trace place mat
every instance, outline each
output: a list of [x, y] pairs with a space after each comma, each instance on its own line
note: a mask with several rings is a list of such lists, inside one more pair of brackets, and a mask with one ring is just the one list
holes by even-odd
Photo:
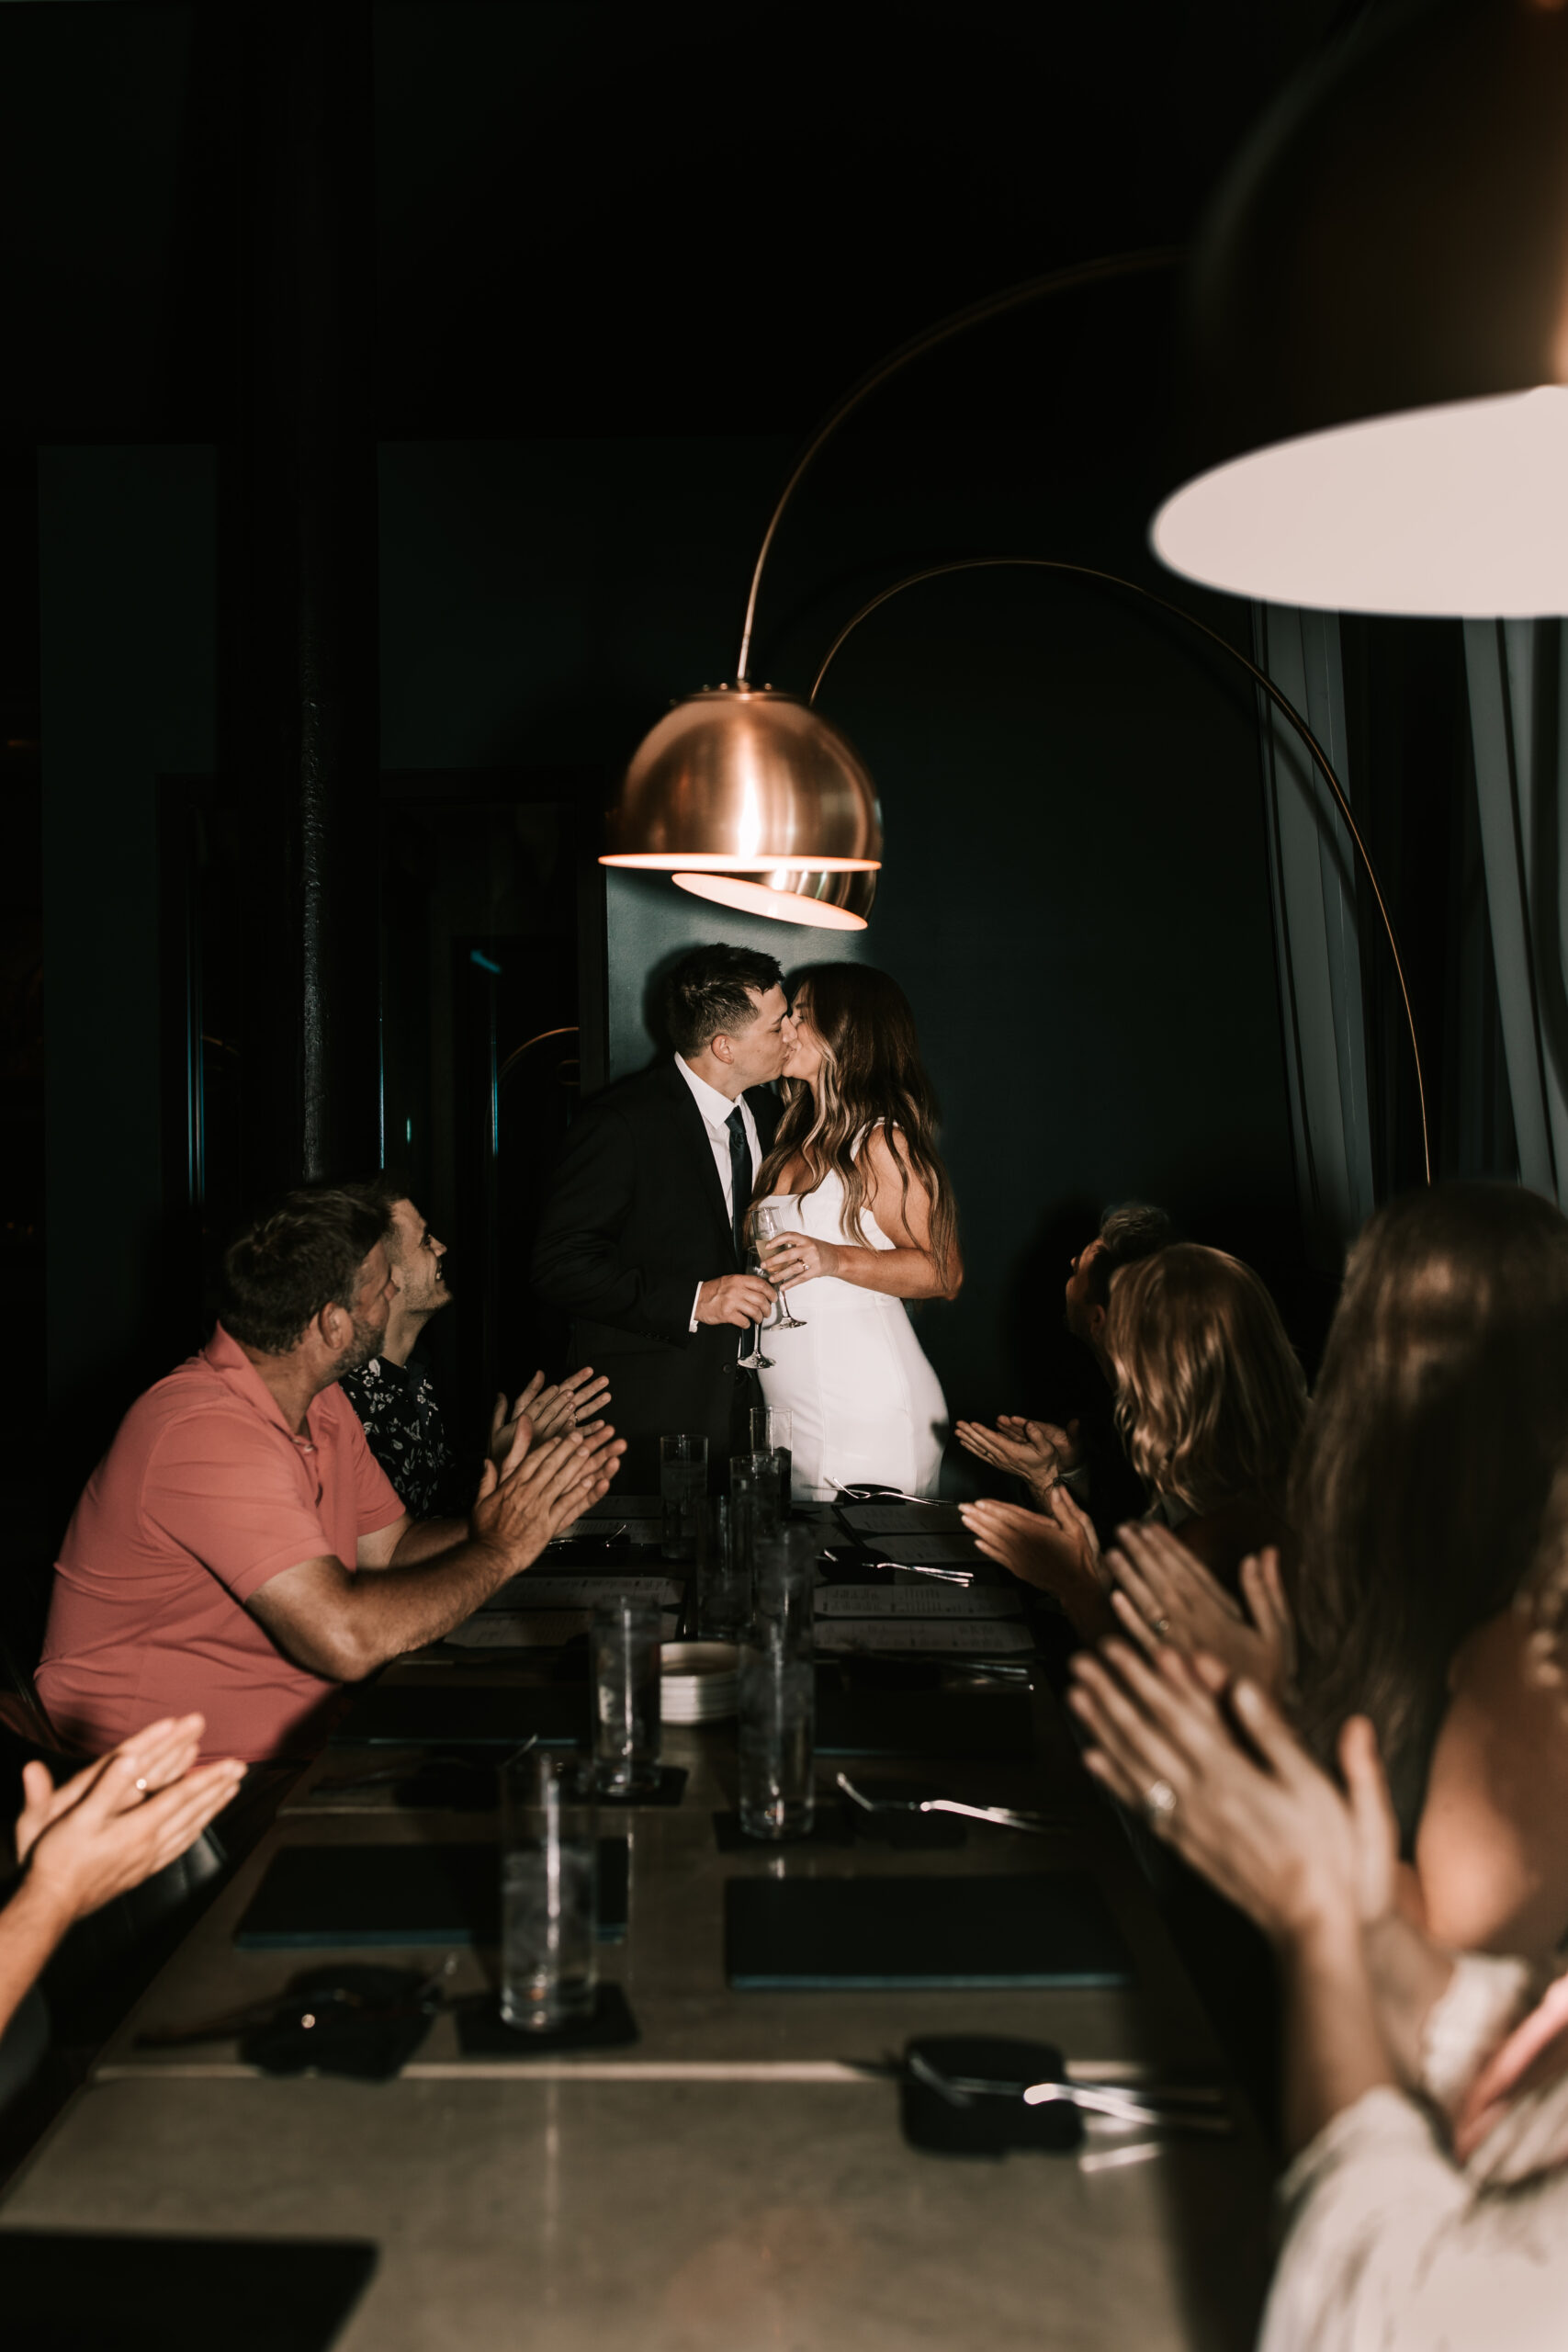
[[876, 1556], [897, 1566], [932, 1566], [976, 1568], [984, 1558], [974, 1540], [967, 1535], [920, 1532], [903, 1536], [875, 1537], [866, 1545]]
[[956, 1503], [890, 1501], [886, 1502], [840, 1503], [836, 1506], [837, 1518], [858, 1537], [872, 1535], [916, 1535], [964, 1532], [964, 1524]]
[[1030, 1699], [1021, 1691], [967, 1692], [840, 1688], [830, 1673], [818, 1675], [816, 1708], [815, 1752], [821, 1757], [887, 1756], [940, 1758], [1010, 1759], [1032, 1755], [1032, 1726]]
[[[233, 1936], [237, 1948], [248, 1950], [495, 1943], [500, 1938], [500, 1860], [495, 1845], [288, 1846], [275, 1854]], [[599, 1937], [604, 1942], [624, 1939], [628, 1917], [629, 1850], [625, 1838], [599, 1839]]]
[[327, 2352], [369, 2282], [379, 2250], [370, 2242], [324, 2239], [231, 2238], [0, 2229], [0, 2305], [6, 2352]]
[[607, 1521], [615, 1525], [623, 1520], [642, 1519], [661, 1521], [662, 1502], [660, 1494], [618, 1493], [613, 1486], [596, 1501], [575, 1525], [591, 1528], [595, 1521]]
[[585, 1692], [570, 1687], [476, 1688], [459, 1682], [440, 1687], [377, 1683], [360, 1690], [332, 1735], [332, 1745], [483, 1746], [514, 1749], [533, 1735], [546, 1747], [573, 1747], [589, 1734], [590, 1723]]
[[499, 1993], [492, 1991], [465, 1998], [454, 2007], [459, 2051], [465, 2056], [505, 2056], [525, 2061], [530, 2057], [551, 2055], [566, 2051], [625, 2047], [639, 2041], [641, 2033], [620, 1984], [602, 1983], [597, 1986], [592, 2014], [546, 2032], [523, 2031], [507, 2024], [501, 2015]]
[[1021, 1618], [1024, 1611], [1021, 1597], [1015, 1587], [980, 1586], [966, 1588], [923, 1580], [915, 1586], [840, 1582], [826, 1586], [816, 1594], [814, 1613], [818, 1628], [824, 1619], [897, 1619], [942, 1618], [996, 1620]]
[[953, 1877], [800, 1878], [730, 1877], [725, 1884], [725, 1966], [727, 1980], [737, 1990], [1074, 1988], [1125, 1985], [1131, 1979], [1131, 1957], [1100, 1893], [1087, 1872], [1063, 1871]]

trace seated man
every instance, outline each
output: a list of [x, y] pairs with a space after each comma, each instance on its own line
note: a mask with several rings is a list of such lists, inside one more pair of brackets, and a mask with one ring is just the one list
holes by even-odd
[[337, 1378], [377, 1351], [392, 1295], [382, 1215], [345, 1190], [296, 1192], [236, 1240], [225, 1259], [226, 1306], [208, 1346], [135, 1402], [77, 1505], [57, 1565], [37, 1690], [62, 1737], [101, 1754], [155, 1715], [197, 1706], [206, 1716], [209, 1751], [259, 1763], [309, 1756], [331, 1728], [335, 1689], [448, 1632], [543, 1551], [551, 1535], [604, 1494], [623, 1449], [608, 1431], [588, 1438], [570, 1430], [533, 1446], [521, 1428], [504, 1473], [487, 1463], [469, 1521], [412, 1522], [373, 1456]]
[[[385, 1241], [394, 1288], [378, 1351], [362, 1365], [340, 1375], [340, 1384], [364, 1426], [369, 1447], [412, 1518], [466, 1514], [479, 1481], [480, 1463], [461, 1461], [448, 1442], [443, 1414], [428, 1369], [413, 1353], [428, 1321], [453, 1299], [445, 1267], [446, 1246], [433, 1234], [399, 1174], [389, 1170], [353, 1190], [388, 1221]], [[508, 1415], [504, 1396], [496, 1398], [488, 1452], [499, 1467], [510, 1453], [519, 1419], [526, 1416], [535, 1440], [589, 1422], [590, 1414], [608, 1404], [608, 1383], [585, 1367], [558, 1385], [547, 1385], [537, 1373]]]

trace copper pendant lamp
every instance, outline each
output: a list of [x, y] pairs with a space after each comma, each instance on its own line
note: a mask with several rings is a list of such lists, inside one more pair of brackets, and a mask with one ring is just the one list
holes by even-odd
[[601, 862], [613, 865], [675, 873], [871, 872], [881, 863], [882, 833], [874, 787], [856, 752], [833, 724], [794, 695], [742, 682], [703, 691], [678, 702], [640, 744], [628, 770], [614, 820], [614, 845]]
[[1192, 476], [1161, 508], [1151, 529], [1155, 549], [1173, 570], [1213, 586], [1280, 604], [1344, 610], [1498, 616], [1568, 613], [1568, 9], [1562, 0], [1399, 0], [1369, 17], [1266, 116], [1221, 191], [1194, 256], [1190, 284], [1195, 415]]

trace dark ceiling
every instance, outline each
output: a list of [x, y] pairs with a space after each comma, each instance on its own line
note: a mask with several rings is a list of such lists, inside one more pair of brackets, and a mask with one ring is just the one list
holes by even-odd
[[[617, 6], [585, 0], [384, 0], [373, 9], [375, 97], [378, 430], [386, 437], [804, 430], [845, 382], [923, 322], [994, 288], [1090, 254], [1184, 240], [1247, 123], [1342, 10], [1330, 0], [1191, 0], [1191, 6], [800, 5]], [[243, 70], [243, 0], [218, 6], [13, 5], [0, 7], [6, 326], [0, 428], [8, 439], [217, 436], [230, 407], [234, 76]], [[1099, 379], [1132, 385], [1166, 367], [1168, 313], [1096, 295], [1078, 332], [1010, 328], [1022, 366], [929, 371], [897, 396], [921, 423], [1038, 420], [1040, 401], [1075, 341], [1109, 339]], [[274, 5], [258, 20], [286, 38], [290, 9]]]

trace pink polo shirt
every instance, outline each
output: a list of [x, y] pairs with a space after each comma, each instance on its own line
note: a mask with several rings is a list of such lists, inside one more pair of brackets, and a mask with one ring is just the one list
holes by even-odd
[[335, 1383], [311, 1401], [305, 1436], [296, 1436], [242, 1348], [219, 1325], [207, 1346], [137, 1400], [76, 1505], [56, 1567], [38, 1690], [56, 1726], [74, 1743], [100, 1754], [157, 1718], [200, 1709], [208, 1717], [203, 1753], [261, 1761], [310, 1755], [325, 1736], [339, 1687], [292, 1662], [243, 1604], [276, 1574], [313, 1558], [334, 1556], [352, 1571], [359, 1540], [403, 1516], [402, 1503], [368, 1449], [359, 1419]]

